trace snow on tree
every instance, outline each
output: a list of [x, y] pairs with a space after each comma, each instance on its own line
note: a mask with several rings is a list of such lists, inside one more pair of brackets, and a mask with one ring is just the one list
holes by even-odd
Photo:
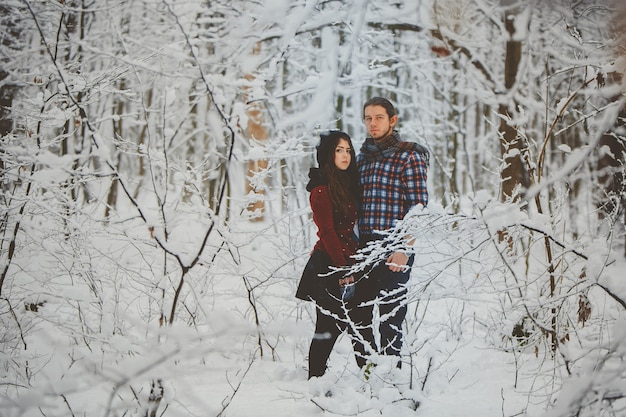
[[[388, 97], [398, 106], [402, 137], [426, 145], [432, 153], [429, 181], [431, 206], [415, 212], [386, 237], [394, 244], [407, 233], [416, 235], [416, 261], [408, 294], [407, 345], [403, 356], [411, 372], [409, 388], [401, 393], [358, 379], [344, 381], [347, 396], [353, 384], [361, 385], [367, 409], [358, 409], [356, 400], [345, 405], [355, 415], [423, 404], [468, 371], [454, 361], [479, 340], [494, 362], [506, 357], [513, 363], [510, 384], [502, 387], [502, 407], [511, 415], [548, 410], [552, 416], [619, 414], [624, 409], [622, 332], [626, 290], [618, 278], [624, 259], [624, 30], [617, 3], [447, 0], [399, 1], [167, 1], [10, 0], [3, 3], [0, 84], [0, 167], [2, 174], [0, 270], [1, 398], [2, 415], [224, 415], [237, 399], [243, 384], [259, 363], [301, 361], [310, 325], [310, 306], [297, 303], [292, 294], [314, 239], [305, 185], [320, 130], [339, 128], [349, 133], [358, 147], [363, 142], [362, 105], [373, 94]], [[189, 383], [208, 373], [222, 377], [211, 399], [194, 395]], [[338, 402], [313, 395], [317, 405], [333, 408]], [[381, 248], [371, 247], [361, 257], [376, 261]], [[261, 211], [249, 210], [262, 201], [263, 220], [250, 222]]]

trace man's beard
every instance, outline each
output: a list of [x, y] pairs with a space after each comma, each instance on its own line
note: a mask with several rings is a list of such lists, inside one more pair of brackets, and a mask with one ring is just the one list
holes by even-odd
[[391, 125], [388, 130], [386, 132], [381, 135], [377, 137], [372, 136], [373, 139], [382, 139], [387, 137], [393, 132], [393, 128]]

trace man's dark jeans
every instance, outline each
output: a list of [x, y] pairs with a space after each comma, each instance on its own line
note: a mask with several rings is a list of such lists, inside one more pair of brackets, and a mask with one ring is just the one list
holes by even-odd
[[[379, 311], [380, 321], [379, 327], [380, 339], [379, 353], [387, 355], [394, 355], [399, 356], [403, 342], [402, 324], [407, 314], [407, 291], [406, 287], [410, 274], [410, 268], [402, 272], [392, 272], [386, 264], [383, 262], [373, 269], [369, 274], [371, 278], [375, 278], [378, 284], [379, 290], [377, 306]], [[415, 257], [411, 255], [406, 266], [412, 266]]]

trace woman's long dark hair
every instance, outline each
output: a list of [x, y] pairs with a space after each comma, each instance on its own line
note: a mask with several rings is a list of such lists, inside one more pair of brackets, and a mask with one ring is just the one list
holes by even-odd
[[[322, 137], [323, 149], [323, 154], [318, 156], [318, 163], [321, 163], [320, 169], [325, 173], [328, 179], [328, 185], [329, 193], [333, 207], [341, 215], [348, 217], [352, 215], [348, 207], [349, 203], [353, 204], [358, 211], [360, 204], [360, 187], [358, 170], [356, 164], [356, 157], [354, 148], [351, 139], [346, 133], [339, 131], [331, 131]], [[334, 162], [335, 151], [341, 139], [346, 140], [349, 144], [351, 155], [351, 160], [348, 168], [344, 171], [337, 168]]]

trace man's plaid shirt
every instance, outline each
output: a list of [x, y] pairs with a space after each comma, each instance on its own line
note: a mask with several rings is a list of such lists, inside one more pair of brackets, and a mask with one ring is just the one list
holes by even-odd
[[418, 152], [414, 151], [403, 150], [378, 160], [368, 161], [361, 152], [357, 158], [357, 164], [360, 174], [362, 190], [362, 211], [359, 218], [359, 234], [364, 235], [392, 228], [398, 220], [402, 219], [413, 206], [420, 204], [426, 206], [428, 202], [427, 182], [427, 165]]

